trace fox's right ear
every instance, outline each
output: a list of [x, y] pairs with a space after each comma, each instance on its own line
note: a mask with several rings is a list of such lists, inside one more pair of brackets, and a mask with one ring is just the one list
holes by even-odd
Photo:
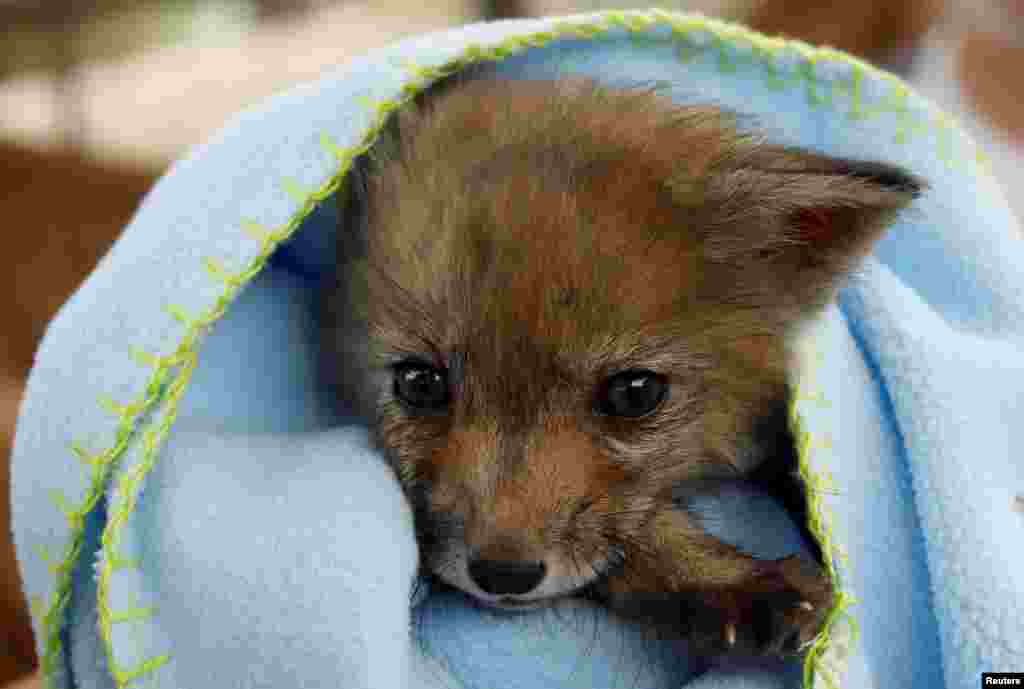
[[703, 233], [704, 254], [713, 261], [725, 263], [758, 280], [778, 275], [783, 283], [776, 287], [801, 304], [813, 308], [825, 303], [842, 277], [868, 252], [897, 214], [923, 192], [926, 183], [899, 167], [883, 163], [839, 159], [791, 148], [752, 144], [750, 150], [738, 149], [708, 175], [703, 185], [711, 213]]

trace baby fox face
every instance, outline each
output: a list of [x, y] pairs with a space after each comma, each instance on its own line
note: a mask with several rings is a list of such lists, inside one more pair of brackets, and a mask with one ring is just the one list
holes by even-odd
[[[344, 395], [368, 416], [413, 505], [424, 563], [438, 576], [490, 605], [520, 606], [571, 593], [626, 568], [645, 572], [667, 561], [694, 561], [686, 552], [664, 557], [663, 548], [701, 548], [700, 540], [659, 536], [663, 513], [673, 507], [672, 493], [687, 482], [744, 475], [761, 459], [748, 440], [757, 411], [782, 391], [795, 327], [829, 300], [836, 282], [920, 187], [915, 179], [889, 166], [838, 160], [772, 145], [740, 132], [731, 116], [712, 107], [677, 107], [649, 90], [606, 89], [588, 82], [500, 82], [483, 79], [442, 88], [400, 115], [390, 138], [350, 181], [345, 218], [360, 217], [359, 227], [342, 226], [341, 279], [327, 298], [327, 341]], [[724, 580], [707, 552], [691, 582]]]

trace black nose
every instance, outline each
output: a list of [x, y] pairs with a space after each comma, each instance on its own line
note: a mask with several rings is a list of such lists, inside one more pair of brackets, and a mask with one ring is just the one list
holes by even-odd
[[524, 594], [536, 588], [545, 576], [545, 564], [540, 562], [503, 561], [495, 560], [477, 559], [470, 562], [468, 570], [470, 576], [483, 591], [494, 595], [507, 594]]

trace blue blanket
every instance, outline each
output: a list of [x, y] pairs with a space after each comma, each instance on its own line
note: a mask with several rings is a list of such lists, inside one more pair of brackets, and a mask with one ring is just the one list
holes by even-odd
[[[13, 465], [14, 531], [47, 681], [65, 687], [261, 688], [608, 687], [723, 689], [811, 686], [860, 688], [977, 687], [981, 671], [1024, 670], [1024, 414], [1024, 242], [981, 154], [946, 117], [896, 79], [841, 54], [763, 37], [700, 17], [651, 11], [477, 25], [411, 40], [367, 56], [245, 112], [180, 162], [156, 185], [119, 241], [50, 325], [30, 379], [19, 422]], [[331, 261], [337, 183], [396, 107], [440, 77], [480, 60], [496, 61], [509, 78], [575, 72], [613, 83], [660, 82], [680, 101], [710, 101], [751, 116], [776, 140], [841, 156], [891, 161], [929, 180], [931, 188], [901, 219], [806, 337], [792, 416], [811, 497], [811, 520], [841, 593], [828, 625], [802, 665], [768, 661], [712, 664], [580, 600], [517, 616], [477, 609], [460, 596], [415, 585], [417, 556], [409, 511], [393, 479], [356, 424], [332, 414], [316, 366], [315, 284]], [[708, 528], [762, 557], [778, 557], [800, 547], [793, 525], [769, 497], [740, 489], [702, 507]]]

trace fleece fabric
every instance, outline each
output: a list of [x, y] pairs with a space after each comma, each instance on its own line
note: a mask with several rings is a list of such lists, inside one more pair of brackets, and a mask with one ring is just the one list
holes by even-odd
[[[403, 42], [353, 61], [242, 113], [176, 165], [157, 183], [118, 242], [51, 324], [39, 350], [20, 416], [13, 463], [13, 517], [21, 571], [32, 603], [43, 673], [51, 687], [198, 689], [656, 687], [698, 689], [976, 687], [982, 671], [1024, 670], [1024, 468], [1019, 449], [1024, 443], [1024, 242], [981, 153], [945, 115], [893, 77], [836, 52], [772, 39], [697, 16], [650, 10], [468, 26]], [[930, 182], [929, 190], [899, 220], [827, 313], [807, 332], [792, 415], [811, 500], [810, 526], [821, 542], [840, 594], [827, 628], [801, 664], [760, 662], [711, 663], [579, 600], [516, 616], [478, 609], [459, 595], [418, 586], [411, 514], [391, 475], [357, 423], [332, 415], [317, 367], [315, 297], [319, 278], [330, 266], [338, 221], [332, 198], [345, 172], [401, 103], [443, 76], [481, 60], [495, 61], [508, 79], [582, 73], [613, 84], [659, 83], [679, 102], [712, 102], [743, 114], [775, 140], [836, 155], [898, 163]], [[707, 528], [765, 558], [799, 549], [793, 526], [766, 496], [738, 491], [702, 505]]]

